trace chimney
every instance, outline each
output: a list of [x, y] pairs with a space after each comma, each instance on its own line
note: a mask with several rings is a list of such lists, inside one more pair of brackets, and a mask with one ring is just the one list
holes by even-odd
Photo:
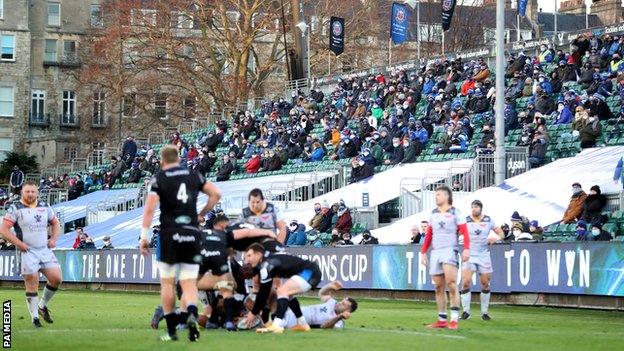
[[[491, 7], [495, 8], [496, 6], [497, 0], [483, 0], [483, 6], [486, 7]], [[505, 9], [508, 10], [512, 9], [512, 0], [505, 0]]]
[[621, 0], [594, 0], [591, 6], [591, 14], [597, 15], [602, 22], [603, 25], [609, 25], [621, 22], [624, 20], [624, 8], [621, 3]]
[[586, 10], [585, 0], [565, 0], [560, 3], [559, 12], [565, 14], [580, 14], [584, 15]]

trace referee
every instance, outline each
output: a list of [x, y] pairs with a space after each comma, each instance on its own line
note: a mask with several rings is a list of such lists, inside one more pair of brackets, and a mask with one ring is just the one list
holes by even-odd
[[[15, 245], [17, 258], [20, 265], [20, 272], [24, 280], [28, 307], [34, 326], [38, 328], [42, 327], [39, 318], [40, 314], [46, 322], [53, 323], [47, 305], [54, 295], [61, 283], [62, 277], [60, 266], [52, 250], [56, 245], [56, 241], [60, 231], [59, 223], [51, 207], [42, 201], [38, 201], [38, 186], [32, 182], [27, 182], [22, 185], [20, 201], [10, 206], [0, 226], [0, 235]], [[38, 299], [39, 271], [48, 279], [41, 299]], [[51, 234], [48, 238], [48, 227], [50, 227]], [[11, 234], [11, 227], [16, 232]]]
[[[149, 232], [156, 207], [160, 202], [160, 233], [156, 247], [156, 257], [161, 283], [161, 297], [168, 333], [161, 337], [162, 341], [177, 341], [176, 327], [180, 322], [188, 325], [190, 342], [199, 339], [197, 299], [197, 288], [196, 284], [201, 260], [200, 243], [199, 218], [204, 216], [214, 207], [221, 197], [219, 189], [195, 171], [181, 167], [178, 151], [173, 145], [167, 145], [161, 152], [161, 170], [157, 172], [151, 180], [143, 217], [140, 247], [143, 256], [149, 253]], [[175, 314], [175, 294], [174, 290], [176, 274], [182, 290], [181, 306], [186, 306], [186, 311], [182, 310], [180, 314]], [[200, 191], [208, 195], [208, 202], [197, 214], [197, 199]]]

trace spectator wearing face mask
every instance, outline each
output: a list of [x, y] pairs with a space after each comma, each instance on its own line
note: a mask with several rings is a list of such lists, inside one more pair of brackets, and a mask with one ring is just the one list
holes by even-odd
[[388, 130], [385, 126], [380, 129], [380, 134], [378, 142], [379, 146], [386, 152], [388, 153], [392, 151], [393, 149], [393, 141], [388, 132]]
[[572, 223], [577, 220], [582, 218], [584, 204], [587, 197], [587, 195], [582, 189], [581, 185], [578, 183], [574, 183], [572, 186], [572, 192], [573, 194], [571, 198], [568, 206], [564, 214], [561, 224], [568, 224]]
[[523, 230], [523, 228], [522, 224], [518, 223], [517, 223], [512, 226], [512, 230], [513, 236], [515, 241], [527, 241], [534, 240], [532, 235], [529, 233]]
[[110, 236], [105, 236], [103, 239], [103, 246], [99, 249], [104, 250], [109, 250], [114, 249]]
[[582, 218], [588, 223], [594, 224], [599, 223], [603, 223], [605, 219], [602, 214], [602, 212], [605, 208], [607, 204], [607, 197], [601, 193], [601, 188], [597, 185], [593, 185], [590, 189], [589, 193], [585, 200], [583, 207], [583, 213]]
[[593, 239], [591, 236], [591, 231], [590, 233], [587, 229], [587, 224], [588, 223], [583, 220], [581, 220], [577, 222], [576, 227], [575, 234], [576, 232], [576, 241], [589, 241]]
[[321, 205], [320, 203], [315, 203], [314, 206], [314, 215], [308, 224], [313, 229], [320, 231], [322, 223], [324, 216]]
[[362, 234], [362, 239], [359, 244], [360, 245], [378, 245], [379, 243], [378, 239], [372, 236], [370, 232], [370, 230], [366, 229]]
[[372, 166], [359, 157], [354, 157], [351, 163], [352, 167], [351, 178], [350, 183], [355, 183], [373, 176], [374, 170]]
[[234, 170], [234, 166], [230, 159], [229, 155], [224, 155], [222, 160], [222, 164], [219, 168], [216, 174], [216, 180], [219, 181], [225, 181], [229, 180], [231, 174]]
[[246, 172], [250, 174], [257, 173], [259, 170], [261, 166], [261, 161], [259, 155], [256, 153], [254, 153], [251, 158], [244, 166]]
[[531, 168], [535, 168], [541, 166], [545, 161], [546, 154], [548, 143], [546, 139], [540, 131], [536, 131], [533, 141], [531, 144], [529, 154], [529, 161]]
[[573, 118], [568, 106], [563, 102], [559, 102], [557, 108], [557, 115], [556, 119], [554, 123], [555, 125], [560, 124], [567, 124], [571, 122]]
[[604, 230], [603, 231], [603, 227], [602, 223], [597, 223], [592, 225], [591, 234], [593, 242], [594, 241], [609, 241], [613, 239], [613, 236], [608, 232]]
[[385, 163], [383, 164], [390, 165], [394, 165], [398, 164], [403, 161], [404, 155], [404, 149], [401, 144], [401, 140], [397, 137], [396, 137], [392, 139], [392, 148], [390, 153], [389, 151], [389, 158], [383, 162]]
[[532, 236], [533, 240], [541, 241], [543, 238], [543, 230], [539, 225], [538, 220], [534, 220], [530, 222], [529, 228], [529, 232]]
[[304, 246], [307, 241], [305, 230], [305, 224], [300, 224], [295, 220], [290, 223], [288, 230], [288, 238], [286, 242], [286, 246]]
[[341, 234], [350, 233], [353, 226], [352, 218], [351, 215], [350, 210], [345, 204], [343, 200], [340, 200], [336, 214], [337, 219], [335, 229]]
[[581, 128], [579, 132], [580, 145], [581, 149], [595, 147], [597, 139], [602, 135], [602, 128], [600, 120], [594, 116], [591, 116], [587, 118], [587, 123]]
[[404, 156], [401, 163], [405, 164], [412, 163], [416, 162], [416, 158], [422, 153], [423, 146], [418, 140], [412, 141], [408, 137], [404, 137], [402, 141], [402, 146], [404, 150]]

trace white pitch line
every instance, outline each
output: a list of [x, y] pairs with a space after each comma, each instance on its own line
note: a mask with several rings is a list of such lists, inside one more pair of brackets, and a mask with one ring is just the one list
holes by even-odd
[[350, 328], [344, 330], [355, 331], [367, 332], [388, 333], [414, 335], [423, 336], [438, 337], [454, 339], [466, 339], [466, 336], [431, 333], [422, 332], [409, 330], [399, 330], [387, 329], [365, 328]]
[[48, 329], [45, 328], [41, 329], [37, 329], [15, 330], [11, 332], [18, 333], [58, 333], [81, 332], [95, 332], [99, 331], [108, 332], [125, 332], [140, 331], [143, 329], [126, 329], [122, 328], [100, 329]]

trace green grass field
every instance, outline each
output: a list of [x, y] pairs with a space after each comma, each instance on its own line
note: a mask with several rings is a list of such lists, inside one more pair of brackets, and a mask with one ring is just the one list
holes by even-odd
[[[484, 322], [477, 318], [460, 323], [460, 331], [440, 330], [428, 330], [422, 325], [433, 321], [436, 315], [434, 304], [408, 301], [360, 300], [358, 310], [348, 322], [346, 330], [314, 330], [308, 333], [287, 332], [282, 335], [260, 335], [250, 332], [203, 331], [199, 342], [191, 344], [186, 338], [186, 331], [181, 332], [181, 341], [164, 345], [155, 339], [163, 332], [164, 321], [159, 331], [150, 330], [149, 323], [153, 309], [159, 303], [159, 296], [153, 293], [94, 292], [88, 291], [60, 291], [49, 306], [56, 323], [36, 330], [31, 326], [22, 290], [4, 289], [0, 292], [0, 300], [12, 299], [12, 347], [17, 350], [49, 350], [64, 351], [87, 350], [268, 350], [383, 350], [387, 351], [404, 350], [524, 350], [610, 350], [621, 349], [624, 326], [624, 316], [621, 312], [527, 307], [493, 306], [490, 311], [494, 321]], [[302, 299], [303, 304], [317, 303], [315, 299]], [[478, 311], [478, 306], [473, 306], [473, 311]]]

